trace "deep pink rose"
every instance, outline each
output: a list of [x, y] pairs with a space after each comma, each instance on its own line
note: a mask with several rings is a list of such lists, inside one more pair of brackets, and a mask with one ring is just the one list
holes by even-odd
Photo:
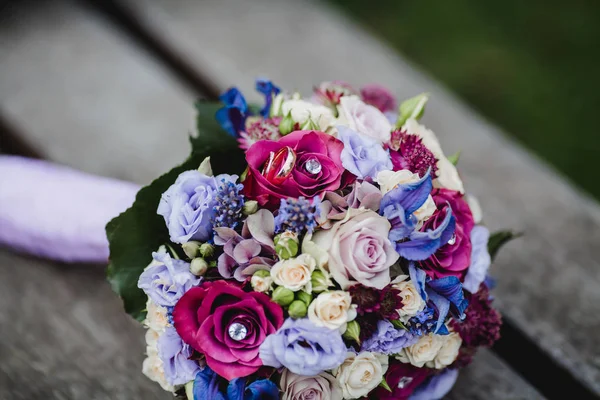
[[470, 209], [462, 194], [456, 191], [445, 189], [437, 189], [431, 194], [438, 210], [430, 219], [425, 222], [422, 230], [433, 229], [439, 225], [445, 216], [445, 212], [440, 211], [449, 204], [452, 210], [452, 213], [456, 220], [456, 226], [453, 238], [446, 244], [442, 246], [427, 260], [420, 262], [420, 266], [426, 271], [428, 275], [434, 278], [439, 278], [447, 276], [456, 276], [462, 281], [471, 262], [471, 255], [472, 247], [470, 238], [471, 232], [474, 226], [474, 220]]
[[334, 137], [325, 133], [316, 131], [295, 131], [276, 141], [266, 140], [260, 141], [251, 146], [246, 153], [246, 159], [248, 163], [248, 174], [244, 184], [244, 194], [250, 199], [257, 200], [261, 206], [274, 210], [280, 206], [280, 199], [287, 198], [297, 198], [301, 196], [309, 198], [322, 194], [326, 191], [335, 191], [347, 183], [351, 174], [346, 173], [342, 165], [340, 155], [343, 148], [343, 143]]
[[376, 84], [369, 84], [360, 89], [362, 99], [365, 103], [369, 104], [375, 107], [384, 113], [389, 112], [395, 112], [397, 107], [397, 103], [395, 98], [393, 94], [386, 88], [380, 85]]
[[[258, 370], [263, 365], [259, 355], [259, 347], [267, 336], [276, 332], [283, 323], [283, 312], [281, 307], [275, 303], [265, 294], [256, 292], [245, 292], [236, 285], [223, 281], [212, 281], [191, 289], [178, 301], [173, 312], [174, 326], [184, 342], [205, 356], [208, 366], [219, 375], [229, 380], [250, 375]], [[231, 327], [238, 328], [237, 332], [230, 332]], [[244, 334], [239, 334], [241, 328]], [[237, 334], [237, 339], [232, 338]]]
[[388, 370], [385, 376], [386, 383], [391, 387], [392, 393], [383, 387], [379, 387], [370, 394], [370, 399], [389, 400], [407, 400], [416, 388], [430, 376], [433, 370], [426, 368], [418, 368], [411, 365], [397, 362], [392, 362], [389, 366]]

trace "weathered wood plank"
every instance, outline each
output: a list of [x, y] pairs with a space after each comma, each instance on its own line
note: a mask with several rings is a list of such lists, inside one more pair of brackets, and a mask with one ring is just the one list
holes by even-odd
[[145, 184], [186, 157], [189, 150], [186, 136], [191, 125], [194, 96], [150, 56], [130, 42], [105, 20], [75, 4], [64, 1], [12, 5], [9, 9], [11, 15], [4, 15], [0, 30], [0, 107], [4, 115], [26, 139], [51, 159], [97, 174], [116, 177]]
[[298, 88], [307, 94], [315, 83], [329, 79], [342, 79], [357, 85], [374, 81], [388, 85], [402, 98], [426, 91], [433, 95], [424, 123], [438, 133], [449, 154], [463, 150], [459, 167], [467, 183], [468, 190], [479, 197], [484, 208], [486, 222], [492, 229], [511, 228], [525, 231], [526, 236], [502, 252], [492, 273], [498, 278], [497, 299], [502, 312], [510, 318], [558, 363], [568, 369], [596, 392], [600, 391], [600, 322], [600, 208], [536, 158], [509, 140], [499, 131], [476, 115], [431, 79], [419, 73], [388, 47], [367, 34], [354, 23], [316, 2], [255, 0], [251, 1], [216, 0], [199, 3], [192, 0], [122, 0], [148, 28], [166, 40], [195, 66], [205, 71], [222, 89], [234, 83], [247, 93], [252, 92], [253, 78], [263, 74], [289, 88]]

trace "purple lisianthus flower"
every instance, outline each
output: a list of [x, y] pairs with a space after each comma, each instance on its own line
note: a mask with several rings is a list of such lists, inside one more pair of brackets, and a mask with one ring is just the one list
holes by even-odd
[[463, 288], [471, 293], [475, 293], [478, 291], [481, 284], [485, 279], [489, 268], [491, 264], [491, 258], [487, 246], [490, 234], [488, 229], [483, 226], [476, 226], [472, 229], [470, 237], [472, 246], [471, 259], [471, 263], [469, 267], [463, 283]]
[[259, 354], [264, 365], [279, 368], [283, 366], [295, 373], [301, 375], [316, 375], [326, 370], [336, 368], [344, 362], [347, 350], [340, 333], [324, 327], [317, 326], [307, 319], [295, 319], [288, 318], [277, 332], [267, 337], [261, 346]]
[[172, 385], [182, 385], [194, 379], [200, 368], [198, 362], [190, 359], [193, 353], [193, 349], [187, 344], [183, 342], [174, 327], [167, 327], [158, 340], [158, 348], [159, 356], [162, 361], [166, 380]]
[[364, 341], [362, 345], [362, 351], [367, 351], [389, 355], [399, 353], [402, 349], [415, 343], [419, 337], [413, 336], [408, 330], [395, 328], [393, 324], [387, 320], [380, 320], [377, 324], [377, 328], [373, 335]]
[[164, 252], [155, 252], [152, 254], [154, 260], [141, 274], [138, 281], [138, 287], [143, 290], [150, 298], [155, 303], [160, 306], [169, 307], [175, 306], [178, 300], [191, 288], [198, 285], [201, 279], [191, 273], [189, 269], [190, 264], [181, 260], [172, 259], [168, 253]]
[[219, 182], [235, 182], [238, 176], [225, 174], [214, 177], [208, 176], [196, 170], [190, 170], [180, 174], [173, 185], [162, 194], [157, 211], [158, 214], [163, 216], [168, 228], [171, 241], [182, 244], [192, 240], [207, 241], [212, 235], [212, 222], [215, 216], [215, 208], [216, 204], [215, 197]]
[[364, 179], [368, 177], [374, 178], [378, 172], [385, 170], [392, 170], [393, 166], [390, 158], [389, 151], [382, 147], [381, 143], [370, 137], [361, 134], [345, 126], [337, 126], [338, 132], [338, 138], [343, 142], [344, 147], [341, 153], [342, 166], [360, 179]]

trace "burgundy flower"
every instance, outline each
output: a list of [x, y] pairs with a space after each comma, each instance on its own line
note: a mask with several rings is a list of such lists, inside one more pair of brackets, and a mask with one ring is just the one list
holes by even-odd
[[389, 112], [395, 112], [397, 108], [397, 103], [396, 99], [392, 93], [386, 88], [380, 85], [376, 84], [369, 84], [362, 87], [360, 92], [362, 100], [366, 103], [371, 105], [375, 107], [384, 113]]
[[384, 289], [380, 290], [359, 284], [355, 284], [348, 289], [352, 299], [352, 303], [357, 305], [357, 312], [362, 316], [366, 314], [372, 314], [376, 316], [378, 320], [382, 319], [395, 320], [399, 318], [397, 310], [402, 307], [402, 300], [400, 296], [400, 291], [390, 286], [386, 286]]
[[404, 400], [408, 399], [415, 389], [422, 383], [432, 374], [433, 370], [426, 368], [418, 368], [411, 365], [398, 362], [392, 362], [389, 367], [385, 377], [386, 382], [392, 390], [390, 393], [386, 388], [380, 387], [370, 393], [369, 399], [390, 400]]
[[474, 226], [474, 220], [470, 209], [462, 194], [456, 191], [445, 189], [436, 189], [432, 194], [433, 199], [438, 209], [430, 219], [426, 221], [422, 228], [423, 231], [435, 229], [443, 220], [446, 212], [442, 210], [449, 205], [456, 220], [456, 225], [454, 234], [450, 241], [439, 248], [429, 259], [419, 262], [419, 266], [425, 270], [430, 277], [437, 278], [441, 278], [447, 276], [455, 276], [462, 280], [466, 274], [468, 268], [471, 262], [471, 253], [472, 247], [470, 238], [471, 232]]
[[431, 151], [422, 143], [422, 139], [418, 135], [409, 134], [404, 131], [397, 130], [392, 133], [390, 144], [390, 155], [392, 162], [395, 171], [405, 169], [407, 169], [414, 173], [424, 176], [428, 169], [431, 169], [430, 176], [435, 177], [437, 173], [437, 160]]
[[462, 339], [465, 346], [470, 347], [491, 347], [500, 337], [500, 330], [502, 322], [500, 313], [492, 307], [489, 291], [485, 284], [482, 284], [478, 292], [471, 295], [467, 293], [467, 298], [469, 301], [469, 305], [466, 310], [466, 316], [464, 320], [460, 321], [452, 319], [452, 327], [454, 331], [458, 332]]
[[181, 298], [174, 308], [173, 315], [174, 326], [184, 342], [205, 356], [207, 364], [213, 371], [228, 380], [249, 375], [258, 371], [262, 364], [259, 354], [259, 347], [268, 335], [275, 333], [283, 323], [283, 312], [280, 306], [270, 300], [267, 295], [255, 292], [247, 293], [234, 284], [223, 281], [212, 281], [191, 289]]
[[277, 141], [264, 140], [256, 143], [249, 148], [246, 154], [246, 159], [248, 163], [248, 173], [244, 185], [244, 193], [247, 198], [257, 200], [261, 206], [274, 210], [279, 207], [281, 199], [290, 198], [322, 196], [325, 191], [334, 191], [346, 185], [351, 178], [351, 174], [345, 172], [341, 162], [340, 154], [343, 148], [342, 142], [332, 136], [322, 132], [314, 131], [295, 131]]

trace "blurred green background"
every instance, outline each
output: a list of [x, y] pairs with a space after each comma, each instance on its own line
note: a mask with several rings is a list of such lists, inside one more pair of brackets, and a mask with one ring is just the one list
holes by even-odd
[[416, 0], [377, 1], [351, 0], [328, 0], [356, 20], [460, 96], [473, 108], [553, 165], [594, 196], [600, 200], [600, 185], [598, 181], [600, 152], [600, 0], [541, 1], [533, 0]]

